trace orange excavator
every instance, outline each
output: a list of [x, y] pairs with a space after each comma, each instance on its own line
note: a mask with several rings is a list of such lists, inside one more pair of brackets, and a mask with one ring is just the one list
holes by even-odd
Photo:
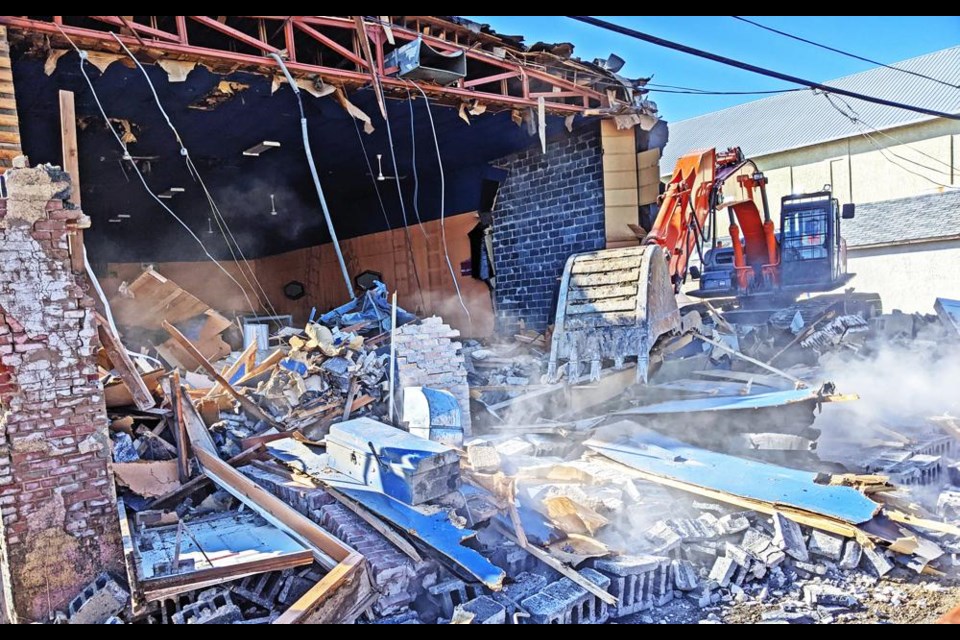
[[[847, 282], [845, 244], [840, 235], [840, 220], [854, 217], [853, 204], [840, 207], [828, 188], [816, 193], [786, 196], [782, 201], [779, 233], [775, 229], [766, 195], [767, 179], [753, 161], [745, 158], [738, 146], [719, 153], [714, 149], [690, 152], [679, 159], [664, 192], [656, 220], [639, 246], [575, 254], [567, 260], [559, 291], [548, 379], [557, 380], [565, 361], [569, 380], [598, 379], [603, 361], [609, 359], [622, 368], [625, 356], [637, 356], [637, 380], [646, 381], [650, 350], [660, 336], [682, 328], [676, 297], [688, 274], [701, 281], [698, 289], [689, 293], [702, 297], [736, 297], [739, 301], [758, 296], [795, 299], [800, 292], [832, 290]], [[729, 246], [719, 236], [718, 212], [727, 209]], [[689, 265], [695, 252], [704, 268]]]
[[[752, 160], [745, 158], [737, 146], [720, 153], [712, 149], [690, 153], [679, 159], [666, 191], [655, 223], [643, 243], [659, 245], [671, 254], [670, 273], [677, 292], [687, 275], [689, 261], [694, 251], [698, 251], [702, 267], [690, 267], [690, 275], [700, 280], [700, 287], [690, 293], [699, 297], [780, 295], [796, 297], [797, 293], [833, 290], [848, 282], [853, 275], [846, 272], [846, 247], [840, 232], [840, 220], [854, 218], [854, 204], [839, 206], [828, 186], [818, 192], [786, 196], [782, 199], [779, 234], [772, 219], [766, 191], [767, 179]], [[718, 211], [727, 210], [729, 240], [719, 239]]]

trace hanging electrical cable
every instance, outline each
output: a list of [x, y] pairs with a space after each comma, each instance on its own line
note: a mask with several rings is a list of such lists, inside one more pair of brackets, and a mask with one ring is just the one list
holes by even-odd
[[460, 305], [466, 314], [468, 321], [472, 322], [472, 317], [463, 299], [457, 278], [450, 260], [445, 230], [445, 196], [446, 192], [445, 183], [445, 178], [442, 159], [430, 102], [426, 94], [418, 84], [413, 83], [423, 96], [432, 132], [437, 158], [440, 176], [441, 189], [440, 214], [441, 240], [446, 261], [457, 295]]
[[211, 260], [226, 277], [240, 289], [248, 305], [253, 313], [257, 313], [256, 308], [245, 289], [210, 253], [202, 241], [192, 229], [169, 207], [151, 190], [137, 164], [129, 152], [126, 144], [117, 133], [108, 117], [84, 65], [88, 60], [87, 52], [81, 50], [67, 34], [61, 30], [62, 34], [78, 53], [80, 72], [90, 90], [99, 111], [108, 129], [113, 135], [122, 149], [122, 159], [128, 161], [145, 189], [155, 202], [163, 208], [198, 244], [206, 257]]
[[[415, 123], [412, 94], [407, 86], [406, 90], [409, 112], [411, 136], [412, 160], [411, 165], [414, 183], [414, 192], [412, 204], [419, 226], [425, 238], [429, 237], [422, 223], [419, 211], [419, 179], [417, 167]], [[403, 82], [407, 84], [408, 80]]]
[[[368, 174], [370, 177], [388, 230], [392, 230], [392, 226], [389, 219], [382, 196], [380, 192], [378, 182], [374, 175], [365, 144], [356, 119], [352, 118], [354, 125], [368, 169]], [[407, 242], [407, 250], [408, 256], [414, 275], [420, 300], [421, 309], [425, 308], [425, 301], [418, 269], [412, 247], [412, 239], [408, 227], [404, 226], [404, 231]]]
[[331, 239], [338, 259], [345, 285], [352, 300], [357, 298], [345, 262], [334, 227], [314, 161], [310, 144], [306, 117], [299, 88], [282, 59], [276, 52], [268, 54], [276, 60], [294, 93], [299, 107], [302, 137], [305, 151], [309, 167]]
[[[158, 108], [174, 135], [180, 148], [180, 154], [184, 159], [187, 168], [193, 178], [201, 186], [218, 226], [233, 260], [247, 284], [251, 289], [259, 304], [272, 315], [279, 315], [242, 250], [227, 222], [193, 162], [184, 142], [162, 104], [156, 90], [146, 70], [122, 41], [115, 34], [111, 34], [114, 38], [140, 70], [150, 89]], [[242, 262], [237, 257], [238, 253]]]

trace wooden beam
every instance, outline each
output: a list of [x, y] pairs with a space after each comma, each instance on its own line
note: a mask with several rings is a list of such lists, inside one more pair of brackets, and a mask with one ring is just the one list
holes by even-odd
[[[146, 506], [148, 510], [160, 509], [180, 502], [189, 496], [212, 482], [206, 475], [200, 475], [170, 492], [157, 498]], [[263, 445], [259, 443], [246, 449], [228, 460], [227, 464], [233, 467], [238, 467], [248, 463], [258, 457], [265, 449]]]
[[177, 451], [178, 469], [181, 484], [188, 482], [190, 478], [189, 447], [187, 435], [186, 434], [185, 423], [181, 408], [183, 398], [185, 394], [180, 379], [179, 371], [175, 370], [170, 384], [173, 388], [174, 416], [176, 427], [176, 437], [178, 445]]
[[169, 335], [187, 351], [215, 381], [221, 385], [227, 392], [239, 402], [244, 411], [256, 418], [279, 430], [283, 430], [282, 426], [269, 416], [251, 400], [231, 386], [229, 382], [220, 375], [213, 366], [193, 344], [181, 332], [165, 320], [162, 325]]
[[360, 44], [365, 56], [372, 80], [374, 92], [381, 113], [384, 119], [388, 117], [377, 65], [376, 65], [370, 45], [370, 41], [364, 25], [363, 16], [354, 16], [357, 33], [360, 40]]
[[[71, 194], [70, 201], [81, 207], [81, 187], [79, 171], [78, 141], [77, 137], [74, 92], [59, 90], [59, 97], [63, 169], [68, 173], [71, 181]], [[75, 227], [68, 238], [72, 271], [76, 273], [82, 273], [86, 271], [83, 238], [83, 230]]]
[[376, 598], [376, 594], [371, 587], [364, 558], [359, 553], [354, 553], [346, 558], [273, 622], [273, 624], [310, 624], [351, 623], [365, 611]]
[[220, 458], [210, 435], [194, 407], [188, 402], [182, 401], [182, 409], [191, 445], [205, 475], [276, 526], [312, 550], [317, 562], [329, 570], [355, 553], [353, 549], [328, 533], [284, 502], [242, 474]]
[[696, 336], [701, 340], [731, 354], [736, 357], [793, 382], [798, 390], [809, 387], [804, 381], [788, 373], [768, 364], [746, 355], [718, 341], [713, 340], [699, 333]]
[[494, 524], [505, 537], [519, 546], [539, 560], [574, 582], [611, 606], [615, 606], [619, 603], [617, 598], [582, 576], [576, 570], [560, 561], [538, 547], [529, 544], [523, 545], [516, 535], [498, 521], [494, 521]]
[[101, 343], [108, 355], [113, 366], [118, 372], [121, 379], [130, 392], [137, 408], [144, 411], [155, 407], [156, 403], [151, 393], [120, 340], [113, 332], [106, 320], [100, 315], [96, 314], [97, 329]]
[[[250, 345], [243, 351], [236, 361], [224, 370], [221, 374], [223, 378], [229, 380], [239, 371], [241, 367], [246, 366], [245, 375], [254, 368], [249, 364], [256, 359], [257, 347], [257, 341], [252, 341]], [[216, 383], [205, 395], [204, 398], [210, 398], [218, 394], [223, 390], [220, 384]]]

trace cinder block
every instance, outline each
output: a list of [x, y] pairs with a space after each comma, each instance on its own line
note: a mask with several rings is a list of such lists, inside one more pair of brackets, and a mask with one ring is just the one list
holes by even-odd
[[88, 584], [78, 596], [71, 601], [68, 607], [68, 618], [70, 624], [103, 624], [111, 617], [116, 615], [125, 608], [129, 599], [129, 592], [107, 573], [101, 573], [92, 583]]

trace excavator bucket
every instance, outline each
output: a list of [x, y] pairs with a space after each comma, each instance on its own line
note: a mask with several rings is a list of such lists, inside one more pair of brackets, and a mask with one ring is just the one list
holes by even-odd
[[637, 382], [647, 382], [650, 350], [660, 336], [680, 329], [680, 315], [673, 287], [670, 281], [667, 258], [662, 248], [655, 244], [577, 254], [567, 260], [560, 287], [548, 375], [548, 380], [555, 381], [559, 378], [560, 364], [567, 362], [567, 378], [574, 383], [582, 378], [583, 364], [589, 363], [589, 380], [598, 381], [603, 360], [613, 360], [616, 369], [623, 368], [626, 356], [635, 356], [637, 360]]

